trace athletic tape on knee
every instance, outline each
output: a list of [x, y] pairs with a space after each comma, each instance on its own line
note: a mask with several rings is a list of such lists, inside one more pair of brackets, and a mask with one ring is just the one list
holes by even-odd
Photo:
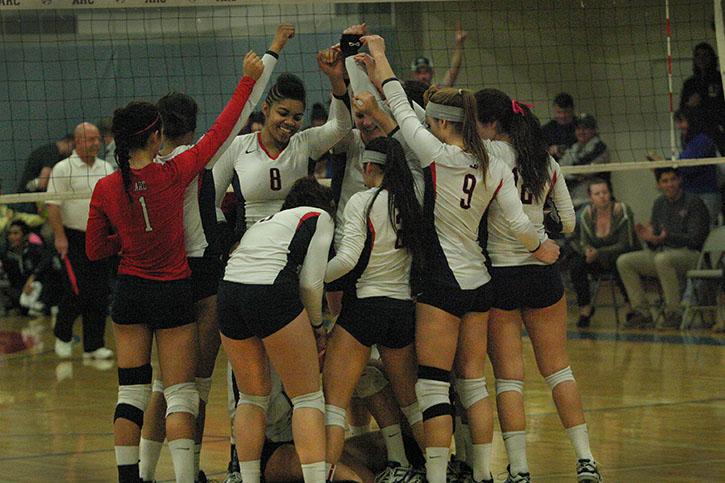
[[156, 392], [163, 393], [164, 391], [164, 385], [161, 379], [154, 379], [153, 381], [152, 388], [152, 392]]
[[571, 370], [570, 366], [568, 366], [548, 376], [545, 379], [551, 390], [552, 390], [559, 384], [566, 381], [575, 381], [572, 370]]
[[246, 393], [239, 392], [239, 399], [236, 405], [238, 407], [242, 405], [250, 405], [255, 406], [262, 410], [266, 415], [268, 408], [270, 399], [269, 395], [262, 396], [245, 394]]
[[326, 414], [325, 408], [325, 404], [323, 391], [321, 389], [315, 392], [304, 394], [291, 398], [291, 401], [293, 405], [293, 410], [304, 408], [311, 408], [319, 410], [322, 414]]
[[421, 412], [417, 400], [411, 404], [407, 406], [401, 407], [401, 411], [402, 411], [407, 420], [409, 425], [412, 426], [422, 421], [423, 417]]
[[325, 407], [325, 426], [338, 426], [344, 429], [346, 424], [346, 410], [342, 408], [332, 405], [327, 404]]
[[460, 402], [464, 409], [468, 409], [477, 402], [488, 397], [488, 391], [486, 385], [486, 377], [471, 379], [460, 379], [456, 378], [455, 383], [455, 388]]
[[366, 365], [356, 387], [353, 392], [353, 397], [362, 399], [370, 397], [382, 391], [388, 384], [388, 380], [376, 366]]
[[114, 416], [114, 421], [119, 418], [126, 419], [134, 423], [139, 427], [143, 427], [143, 415], [151, 395], [151, 384], [134, 384], [132, 385], [120, 385], [118, 389], [118, 398]]
[[195, 380], [199, 394], [200, 401], [207, 403], [208, 401], [212, 383], [212, 378], [201, 378], [197, 377]]
[[191, 414], [195, 417], [198, 416], [199, 406], [199, 393], [195, 382], [187, 382], [173, 385], [164, 389], [164, 394], [167, 405], [166, 417], [172, 414], [182, 412]]
[[436, 380], [424, 379], [418, 379], [415, 385], [415, 389], [418, 402], [424, 420], [443, 415], [448, 415], [452, 414], [452, 407], [449, 394], [450, 383]]
[[499, 395], [505, 392], [517, 392], [523, 394], [524, 381], [519, 380], [497, 379], [495, 383], [496, 389], [496, 394]]

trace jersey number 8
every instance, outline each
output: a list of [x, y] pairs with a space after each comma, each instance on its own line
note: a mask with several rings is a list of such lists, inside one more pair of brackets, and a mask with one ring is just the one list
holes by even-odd
[[282, 189], [281, 173], [278, 168], [270, 168], [270, 189], [273, 191], [278, 191]]

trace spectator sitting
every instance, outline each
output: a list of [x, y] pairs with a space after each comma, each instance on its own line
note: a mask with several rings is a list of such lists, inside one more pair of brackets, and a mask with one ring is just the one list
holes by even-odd
[[50, 307], [57, 304], [59, 300], [60, 288], [59, 262], [55, 261], [50, 251], [42, 245], [42, 240], [36, 235], [35, 240], [31, 242], [29, 226], [20, 220], [11, 221], [7, 234], [7, 245], [1, 256], [2, 265], [11, 287], [11, 299], [13, 308], [20, 309], [21, 314], [37, 315], [50, 313]]
[[575, 135], [574, 112], [574, 103], [573, 98], [569, 93], [562, 92], [555, 97], [553, 105], [554, 118], [541, 127], [548, 147], [548, 152], [558, 161], [564, 154], [577, 140]]
[[[438, 87], [450, 87], [454, 85], [458, 76], [462, 62], [462, 53], [465, 41], [468, 35], [468, 32], [462, 30], [459, 22], [455, 36], [455, 46], [451, 58], [451, 66], [446, 73], [442, 82], [438, 84]], [[418, 57], [412, 63], [411, 68], [413, 75], [413, 79], [422, 83], [429, 87], [433, 84], [434, 71], [432, 62], [427, 57]]]
[[[72, 134], [68, 134], [54, 143], [46, 144], [32, 151], [27, 160], [17, 190], [18, 193], [34, 192], [41, 192], [46, 191], [53, 166], [61, 160], [69, 156], [72, 152], [74, 147]], [[16, 210], [29, 213], [37, 213], [37, 206], [33, 203], [20, 203], [16, 205]]]
[[680, 280], [689, 269], [695, 268], [703, 245], [709, 231], [709, 217], [707, 209], [701, 199], [694, 195], [683, 191], [681, 178], [676, 170], [670, 167], [655, 170], [658, 188], [664, 193], [654, 201], [651, 223], [635, 225], [635, 230], [639, 238], [648, 245], [646, 249], [623, 254], [616, 260], [617, 267], [635, 314], [626, 322], [626, 327], [652, 327], [653, 321], [639, 276], [657, 277], [662, 288], [665, 304], [665, 319], [661, 327], [678, 327], [682, 320], [681, 305], [681, 287]]
[[721, 154], [725, 153], [725, 100], [723, 96], [723, 86], [717, 56], [714, 49], [710, 44], [703, 42], [695, 46], [693, 53], [693, 76], [687, 79], [683, 85], [680, 102], [680, 109], [687, 107], [697, 107], [703, 110], [707, 125], [713, 127], [713, 139], [716, 143]]
[[[561, 166], [576, 166], [605, 163], [609, 163], [609, 154], [607, 146], [598, 136], [596, 119], [590, 114], [580, 114], [574, 119], [576, 142], [566, 152], [559, 162]], [[610, 173], [604, 171], [603, 173], [581, 174], [570, 175], [566, 176], [567, 185], [570, 192], [573, 203], [576, 209], [589, 201], [587, 189], [588, 181], [593, 177], [600, 177], [610, 184]]]
[[625, 299], [628, 314], [631, 310], [624, 286], [616, 269], [616, 260], [621, 254], [631, 251], [635, 248], [634, 218], [630, 207], [621, 202], [612, 200], [608, 183], [600, 178], [592, 178], [588, 183], [588, 192], [591, 203], [583, 209], [579, 224], [579, 251], [573, 255], [570, 267], [570, 272], [577, 298], [579, 309], [578, 327], [588, 327], [595, 310], [592, 305], [588, 274], [612, 273]]

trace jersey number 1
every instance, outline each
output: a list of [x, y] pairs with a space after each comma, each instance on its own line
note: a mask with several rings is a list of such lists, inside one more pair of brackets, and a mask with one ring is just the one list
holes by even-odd
[[280, 172], [278, 168], [270, 168], [270, 189], [273, 191], [278, 191], [282, 189], [281, 180], [281, 176]]
[[148, 232], [154, 231], [150, 223], [150, 221], [148, 213], [146, 204], [145, 199], [142, 195], [140, 198], [139, 196], [139, 202], [142, 208], [143, 215], [145, 223], [145, 231]]

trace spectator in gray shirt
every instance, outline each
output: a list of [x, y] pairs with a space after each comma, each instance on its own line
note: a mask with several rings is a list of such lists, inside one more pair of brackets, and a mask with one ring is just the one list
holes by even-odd
[[627, 323], [627, 327], [652, 327], [653, 323], [641, 281], [640, 276], [656, 277], [661, 285], [665, 301], [665, 319], [660, 328], [678, 327], [682, 321], [681, 304], [681, 280], [687, 270], [695, 268], [702, 247], [709, 231], [709, 215], [706, 206], [696, 195], [683, 192], [680, 176], [674, 168], [663, 168], [655, 171], [658, 189], [663, 193], [654, 203], [651, 223], [635, 225], [635, 230], [640, 239], [648, 245], [646, 249], [621, 255], [617, 260], [617, 267], [635, 313]]

